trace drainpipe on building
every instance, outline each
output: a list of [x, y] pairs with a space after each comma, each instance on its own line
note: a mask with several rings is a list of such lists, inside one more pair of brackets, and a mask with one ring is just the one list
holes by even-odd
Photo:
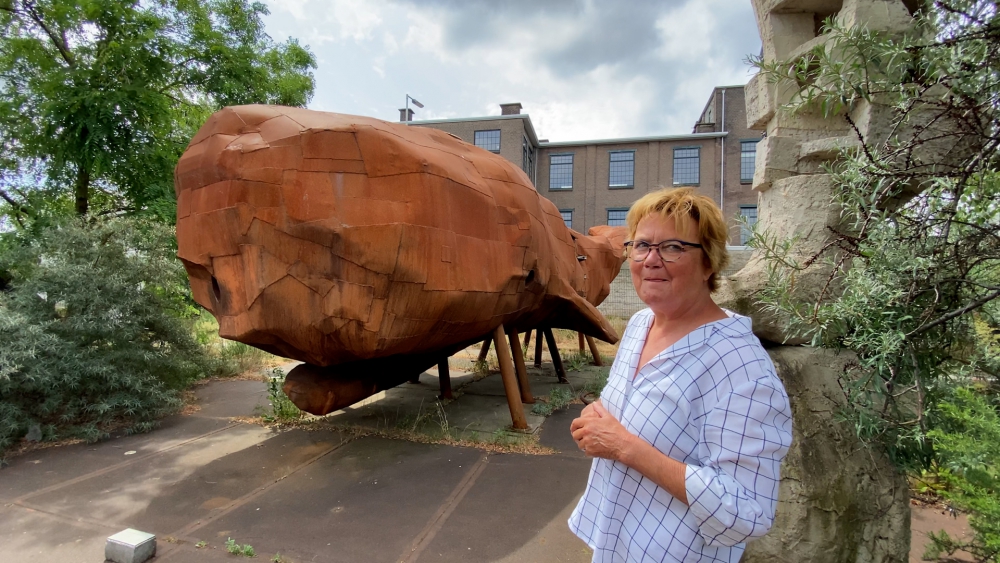
[[[725, 137], [721, 137], [720, 180], [720, 208], [722, 211], [723, 217], [725, 217], [724, 202], [724, 184], [725, 162]], [[726, 128], [725, 114], [726, 91], [724, 87], [721, 92], [722, 93], [721, 114], [721, 128], [723, 133], [727, 133]]]

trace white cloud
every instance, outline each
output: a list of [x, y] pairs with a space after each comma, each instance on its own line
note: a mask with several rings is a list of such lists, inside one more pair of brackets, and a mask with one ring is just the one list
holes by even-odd
[[296, 29], [290, 35], [306, 39], [318, 46], [329, 42], [348, 39], [358, 42], [370, 39], [372, 34], [382, 23], [381, 7], [378, 3], [361, 0], [281, 0], [270, 5], [273, 16], [288, 15], [296, 22]]
[[486, 0], [328, 0], [283, 0], [266, 20], [269, 33], [278, 40], [294, 35], [310, 46], [322, 62], [316, 72], [317, 90], [310, 107], [396, 120], [407, 93], [419, 99], [427, 107], [417, 110], [417, 119], [467, 117], [499, 114], [498, 103], [521, 102], [542, 138], [569, 140], [689, 132], [714, 86], [743, 83], [750, 77], [743, 59], [760, 48], [750, 2], [725, 0], [634, 0], [626, 5], [574, 0], [509, 4]]
[[655, 21], [662, 43], [655, 53], [665, 61], [698, 60], [711, 56], [713, 39], [717, 35], [715, 15], [715, 9], [721, 8], [718, 3], [707, 0], [690, 0], [683, 5], [664, 14]]

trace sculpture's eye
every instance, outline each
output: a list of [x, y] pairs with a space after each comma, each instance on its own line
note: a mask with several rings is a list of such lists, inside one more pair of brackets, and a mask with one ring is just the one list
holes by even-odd
[[221, 293], [221, 288], [219, 284], [217, 279], [212, 275], [211, 280], [213, 293], [217, 301], [221, 301], [222, 296]]

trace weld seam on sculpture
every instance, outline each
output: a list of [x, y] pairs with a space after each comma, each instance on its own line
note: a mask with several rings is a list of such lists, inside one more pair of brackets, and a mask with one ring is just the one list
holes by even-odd
[[214, 114], [196, 134], [176, 167], [178, 254], [188, 272], [195, 300], [219, 319], [221, 336], [304, 362], [286, 380], [286, 393], [301, 408], [319, 415], [336, 410], [404, 382], [502, 327], [504, 333], [555, 327], [571, 329], [613, 343], [619, 337], [596, 307], [608, 294], [622, 263], [623, 228], [595, 228], [589, 237], [566, 228], [556, 206], [538, 194], [525, 174], [503, 158], [437, 130], [297, 108], [255, 105], [226, 108]]

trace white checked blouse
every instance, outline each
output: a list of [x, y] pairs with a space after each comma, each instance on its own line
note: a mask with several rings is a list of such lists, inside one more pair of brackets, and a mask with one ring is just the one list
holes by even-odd
[[763, 535], [771, 527], [777, 502], [780, 465], [791, 443], [791, 415], [787, 395], [770, 359], [751, 329], [751, 319], [728, 312], [729, 318], [703, 325], [652, 359], [636, 374], [642, 348], [653, 321], [653, 312], [648, 309], [636, 313], [628, 324], [601, 398], [604, 407], [630, 431], [672, 458], [687, 464], [685, 484], [689, 507], [633, 469], [619, 462], [595, 458], [585, 493], [568, 521], [570, 528], [594, 550], [594, 562], [738, 562], [749, 539]]

